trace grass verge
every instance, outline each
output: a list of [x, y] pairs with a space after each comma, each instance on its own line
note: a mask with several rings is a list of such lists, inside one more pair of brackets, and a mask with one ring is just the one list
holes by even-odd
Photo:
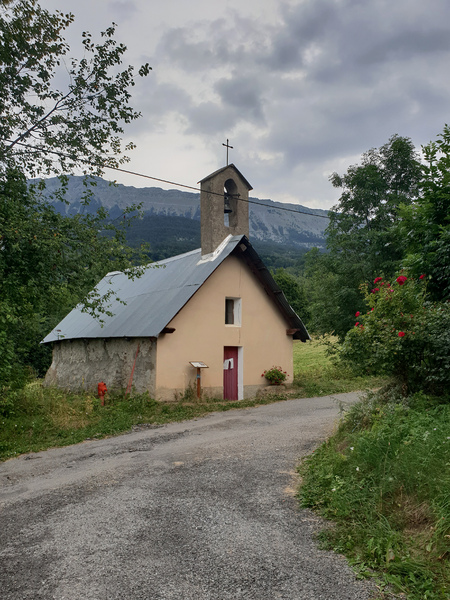
[[301, 505], [315, 509], [323, 516], [333, 521], [334, 525], [322, 532], [321, 539], [327, 547], [346, 555], [362, 574], [376, 575], [383, 584], [393, 586], [411, 600], [448, 600], [450, 596], [450, 406], [419, 394], [406, 399], [394, 390], [387, 388], [381, 392], [369, 394], [366, 399], [351, 408], [340, 424], [336, 434], [304, 461], [299, 470], [302, 477], [302, 484], [299, 492]]
[[188, 420], [216, 411], [224, 411], [271, 403], [286, 399], [286, 393], [272, 394], [261, 398], [235, 402], [204, 398], [200, 400], [182, 399], [176, 402], [167, 403], [154, 401], [146, 394], [139, 395], [135, 394], [125, 398], [124, 394], [108, 394], [106, 406], [100, 406], [98, 398], [88, 393], [72, 393], [57, 389], [43, 388], [40, 382], [34, 382], [21, 390], [8, 394], [8, 403], [0, 401], [0, 461], [25, 453], [35, 452], [49, 448], [73, 444], [89, 439], [97, 439], [126, 432], [136, 426], [148, 427], [162, 425], [170, 422]]
[[329, 336], [325, 338], [314, 339], [310, 342], [305, 343], [299, 342], [294, 342], [294, 386], [303, 397], [310, 397], [354, 391], [378, 388], [386, 384], [388, 380], [382, 377], [356, 376], [348, 369], [343, 369], [342, 366], [336, 367], [333, 363], [328, 351], [329, 347], [337, 340]]

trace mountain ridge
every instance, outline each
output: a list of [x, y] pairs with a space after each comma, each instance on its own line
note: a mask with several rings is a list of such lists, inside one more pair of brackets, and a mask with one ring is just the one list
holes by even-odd
[[[190, 238], [195, 237], [200, 226], [193, 222], [200, 222], [200, 193], [180, 191], [175, 189], [167, 190], [157, 187], [138, 188], [110, 182], [98, 177], [92, 178], [93, 185], [85, 185], [83, 176], [69, 176], [64, 203], [54, 196], [61, 183], [57, 178], [47, 179], [44, 196], [60, 213], [70, 215], [85, 212], [93, 213], [102, 206], [107, 210], [111, 219], [117, 219], [128, 206], [141, 204], [144, 218], [132, 228], [139, 230], [130, 236], [131, 240], [142, 237], [144, 231], [156, 229], [150, 220], [158, 220], [160, 225], [168, 218], [176, 217], [178, 232], [174, 234], [183, 237], [184, 233]], [[324, 231], [328, 223], [327, 211], [320, 209], [311, 209], [303, 206], [277, 202], [267, 199], [250, 198], [250, 239], [280, 245], [294, 247], [305, 250], [314, 247], [325, 249], [325, 236]], [[91, 198], [88, 204], [82, 201], [87, 189], [91, 191]], [[174, 223], [170, 223], [170, 228], [174, 231]], [[140, 229], [141, 235], [135, 235]]]

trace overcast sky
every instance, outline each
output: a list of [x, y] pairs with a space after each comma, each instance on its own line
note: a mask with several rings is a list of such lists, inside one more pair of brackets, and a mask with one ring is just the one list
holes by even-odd
[[[253, 186], [253, 196], [302, 204], [311, 207], [330, 208], [340, 195], [327, 180], [332, 172], [344, 173], [366, 150], [385, 144], [393, 133], [411, 138], [418, 148], [436, 137], [450, 119], [450, 2], [446, 0], [76, 0], [41, 0], [42, 7], [74, 12], [75, 22], [67, 39], [72, 43], [84, 29], [96, 34], [113, 21], [118, 24], [117, 38], [129, 47], [129, 63], [139, 65], [148, 61], [154, 70], [133, 89], [134, 105], [144, 116], [126, 132], [137, 145], [128, 168], [160, 178], [195, 186], [200, 179], [226, 164], [225, 140], [231, 140], [230, 158]], [[114, 176], [126, 185], [172, 187], [129, 176]]]

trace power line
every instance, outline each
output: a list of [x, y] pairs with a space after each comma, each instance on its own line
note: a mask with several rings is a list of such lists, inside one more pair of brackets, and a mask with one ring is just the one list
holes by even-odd
[[[200, 189], [195, 187], [163, 179], [118, 167], [107, 165], [97, 165], [87, 160], [80, 159], [84, 164], [97, 167], [99, 166], [119, 172], [175, 186], [196, 191], [196, 192], [200, 193]], [[263, 202], [258, 202], [257, 200], [245, 199], [238, 197], [237, 200], [257, 205], [263, 206], [272, 210], [284, 211], [298, 214], [302, 214], [314, 217], [329, 219], [328, 215], [322, 215], [285, 207], [273, 206], [273, 207]], [[41, 152], [53, 154], [63, 158], [74, 160], [70, 155], [56, 151], [42, 148], [37, 148], [29, 144], [18, 142], [16, 144], [30, 149], [35, 152]], [[210, 191], [209, 194], [223, 196], [220, 193]], [[13, 143], [9, 140], [5, 140], [9, 143]]]

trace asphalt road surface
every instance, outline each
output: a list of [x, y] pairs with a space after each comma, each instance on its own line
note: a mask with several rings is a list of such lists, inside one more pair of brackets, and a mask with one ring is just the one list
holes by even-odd
[[121, 436], [19, 457], [0, 464], [0, 600], [50, 599], [63, 600], [242, 600], [367, 600], [375, 595], [370, 582], [358, 581], [342, 557], [318, 549], [315, 537], [321, 523], [311, 512], [300, 509], [294, 496], [297, 485], [295, 468], [302, 456], [310, 453], [330, 433], [339, 413], [339, 405], [354, 402], [356, 394], [286, 401], [266, 406], [213, 414], [197, 420], [135, 431]]

